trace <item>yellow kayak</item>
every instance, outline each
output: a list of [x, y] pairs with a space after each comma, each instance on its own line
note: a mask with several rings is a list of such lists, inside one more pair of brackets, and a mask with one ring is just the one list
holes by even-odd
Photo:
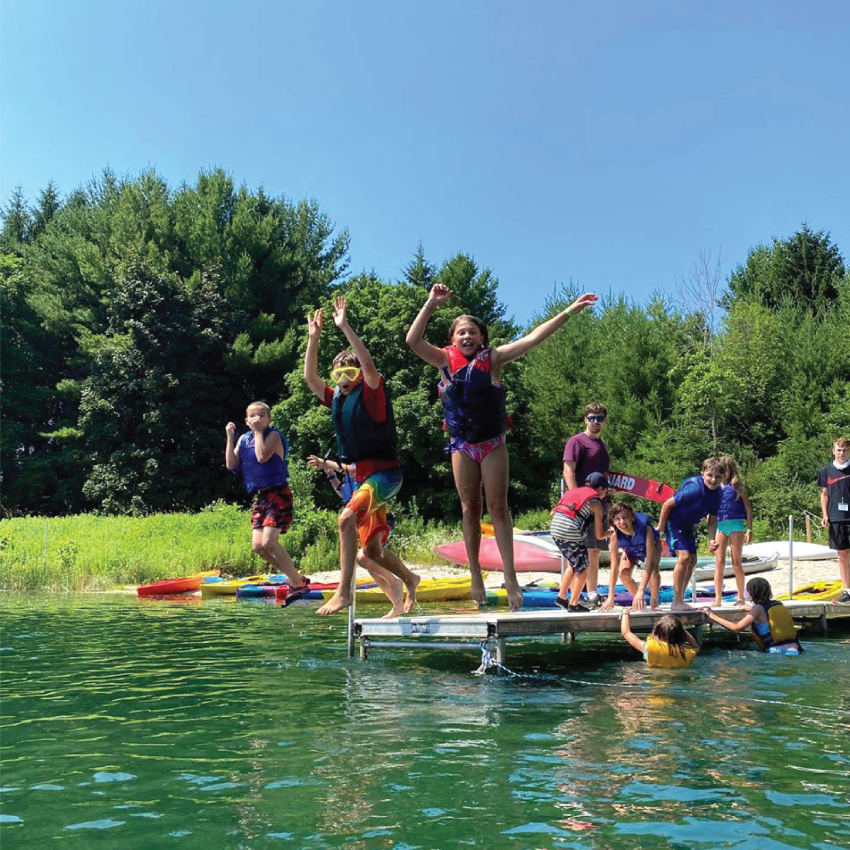
[[[445, 601], [451, 601], [471, 599], [471, 577], [467, 575], [463, 577], [434, 579], [425, 579], [418, 586], [416, 596], [418, 601], [424, 602]], [[356, 591], [355, 599], [357, 604], [380, 603], [385, 603], [389, 600], [380, 588], [371, 588]], [[334, 595], [334, 590], [327, 590], [322, 592], [325, 600], [330, 599]]]
[[219, 596], [235, 596], [239, 587], [249, 584], [255, 584], [269, 581], [268, 575], [255, 575], [250, 577], [214, 582], [204, 582], [200, 587], [202, 597]]
[[[803, 601], [818, 601], [825, 602], [837, 599], [841, 594], [843, 589], [843, 585], [841, 581], [831, 581], [829, 582], [817, 582], [803, 586], [794, 590], [793, 599]], [[777, 600], [789, 600], [789, 595], [785, 594], [776, 597]]]

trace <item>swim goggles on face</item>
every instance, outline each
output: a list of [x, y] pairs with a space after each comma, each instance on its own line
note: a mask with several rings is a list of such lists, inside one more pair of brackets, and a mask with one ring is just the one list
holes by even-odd
[[330, 375], [332, 381], [337, 384], [341, 383], [344, 380], [351, 382], [355, 381], [360, 374], [361, 370], [360, 367], [354, 366], [340, 366], [332, 369]]

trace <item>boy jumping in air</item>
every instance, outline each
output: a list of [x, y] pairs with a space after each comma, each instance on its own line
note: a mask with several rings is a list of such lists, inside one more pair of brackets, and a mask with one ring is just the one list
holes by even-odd
[[[396, 451], [397, 440], [393, 410], [382, 379], [366, 347], [348, 323], [345, 297], [336, 298], [333, 316], [335, 325], [343, 332], [350, 346], [335, 357], [330, 375], [337, 388], [332, 390], [318, 374], [318, 352], [324, 314], [320, 308], [308, 321], [308, 343], [305, 356], [304, 377], [309, 387], [324, 406], [330, 408], [338, 443], [338, 455], [342, 464], [354, 466], [357, 489], [339, 517], [340, 552], [340, 581], [334, 596], [316, 612], [320, 615], [334, 614], [351, 605], [351, 585], [356, 562], [377, 576], [385, 570], [402, 580], [407, 590], [407, 598], [398, 612], [398, 600], [391, 597], [393, 608], [390, 615], [412, 610], [420, 578], [406, 567], [396, 554], [385, 547], [390, 531], [387, 519], [387, 507], [401, 489], [403, 473]], [[360, 549], [356, 545], [359, 531]]]

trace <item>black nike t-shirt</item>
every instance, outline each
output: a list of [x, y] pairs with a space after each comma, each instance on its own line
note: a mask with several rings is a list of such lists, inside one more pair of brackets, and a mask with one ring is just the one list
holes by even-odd
[[838, 522], [850, 522], [850, 466], [840, 469], [836, 467], [834, 463], [830, 463], [821, 470], [818, 477], [818, 486], [827, 488], [828, 520], [833, 523]]

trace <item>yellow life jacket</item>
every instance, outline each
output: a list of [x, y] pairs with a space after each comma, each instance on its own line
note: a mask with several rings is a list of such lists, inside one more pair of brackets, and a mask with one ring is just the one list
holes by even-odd
[[684, 647], [684, 658], [678, 652], [674, 655], [670, 653], [668, 643], [660, 640], [652, 635], [648, 635], [645, 644], [645, 656], [649, 666], [664, 668], [687, 668], [691, 666], [699, 651], [689, 645]]
[[[765, 651], [771, 646], [797, 642], [796, 631], [791, 614], [787, 608], [780, 602], [774, 600], [764, 607], [767, 613], [769, 633], [764, 635], [756, 628], [757, 624], [753, 623], [753, 634], [760, 650]], [[764, 629], [763, 623], [760, 630]]]

